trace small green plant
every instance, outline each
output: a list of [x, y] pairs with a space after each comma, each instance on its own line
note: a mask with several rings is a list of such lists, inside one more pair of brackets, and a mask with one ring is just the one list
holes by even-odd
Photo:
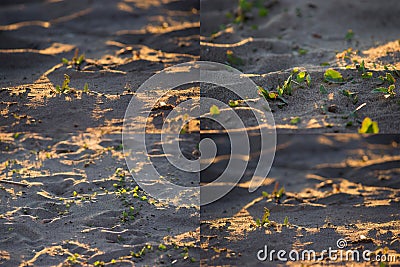
[[301, 120], [300, 117], [295, 117], [290, 120], [290, 124], [294, 125], [298, 125], [296, 124], [300, 123]]
[[307, 51], [309, 50], [300, 48], [298, 51], [299, 55], [305, 55], [309, 52]]
[[141, 249], [137, 252], [131, 252], [131, 256], [136, 257], [134, 258], [139, 258], [143, 256], [148, 252], [153, 250], [152, 246], [149, 244], [146, 245]]
[[279, 184], [280, 183], [276, 182], [273, 190], [271, 194], [268, 193], [264, 191], [262, 193], [263, 197], [270, 199], [276, 200], [275, 201], [276, 203], [280, 203], [280, 201], [284, 195], [285, 194], [285, 190], [284, 187], [281, 187], [278, 191], [279, 185]]
[[219, 109], [216, 105], [212, 105], [210, 108], [210, 114], [213, 116], [219, 115], [220, 114], [220, 110]]
[[336, 83], [342, 83], [344, 82], [344, 78], [343, 78], [341, 73], [333, 69], [327, 69], [324, 74], [324, 78], [325, 82]]
[[85, 83], [83, 90], [84, 93], [88, 93], [89, 92], [89, 88], [88, 83]]
[[165, 250], [168, 248], [163, 244], [159, 244], [158, 249], [161, 250]]
[[95, 263], [94, 261], [94, 266], [98, 266], [101, 267], [105, 266], [105, 262], [103, 261], [96, 261]]
[[258, 13], [260, 17], [266, 17], [268, 15], [269, 11], [268, 9], [264, 7], [260, 7], [258, 10]]
[[395, 86], [396, 85], [392, 84], [387, 87], [379, 87], [372, 90], [372, 93], [383, 93], [385, 98], [393, 97], [397, 94], [394, 92]]
[[373, 77], [373, 73], [372, 72], [368, 72], [365, 66], [365, 62], [364, 60], [360, 63], [362, 64], [357, 64], [356, 62], [356, 69], [361, 72], [361, 77], [364, 79], [369, 79]]
[[69, 75], [65, 74], [64, 73], [64, 78], [63, 83], [61, 87], [58, 84], [56, 87], [56, 92], [60, 94], [66, 94], [70, 92], [70, 86], [69, 88], [70, 79]]
[[65, 58], [62, 58], [62, 63], [67, 65], [75, 67], [78, 70], [80, 70], [81, 65], [85, 62], [85, 55], [83, 54], [79, 55], [79, 49], [77, 48], [76, 47], [73, 58], [72, 57], [71, 61]]
[[258, 217], [256, 220], [256, 225], [260, 227], [267, 227], [271, 225], [271, 222], [269, 218], [270, 214], [270, 213], [269, 209], [265, 207], [264, 209], [264, 213], [262, 218], [261, 221]]
[[289, 220], [287, 216], [284, 218], [283, 226], [284, 225], [285, 226], [289, 226]]
[[343, 95], [351, 99], [353, 104], [354, 104], [354, 105], [358, 103], [358, 94], [357, 92], [353, 92], [347, 89], [343, 89], [341, 92]]
[[376, 121], [372, 121], [369, 117], [367, 117], [363, 120], [362, 125], [358, 132], [361, 133], [371, 133], [375, 134], [379, 133], [379, 129], [378, 124]]
[[227, 62], [232, 66], [239, 66], [244, 65], [244, 60], [234, 54], [232, 50], [227, 50], [226, 54], [227, 58]]
[[349, 29], [346, 34], [345, 37], [346, 40], [349, 41], [353, 39], [354, 35], [354, 33], [352, 29]]
[[320, 93], [323, 94], [328, 94], [328, 92], [325, 87], [325, 86], [321, 84], [320, 87]]
[[244, 102], [244, 100], [229, 100], [228, 105], [231, 107], [236, 107], [241, 106]]
[[297, 68], [294, 68], [291, 73], [282, 86], [278, 85], [276, 91], [270, 91], [262, 87], [258, 86], [258, 90], [260, 95], [264, 96], [265, 99], [270, 100], [275, 100], [277, 99], [282, 101], [285, 106], [289, 103], [283, 97], [283, 95], [292, 95], [294, 87], [295, 85], [303, 89], [305, 85], [307, 86], [311, 86], [311, 78], [310, 74], [306, 71], [301, 71]]

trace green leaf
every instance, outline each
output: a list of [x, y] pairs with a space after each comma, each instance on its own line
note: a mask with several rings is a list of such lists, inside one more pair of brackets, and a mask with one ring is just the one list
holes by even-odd
[[371, 72], [364, 72], [366, 73], [362, 73], [362, 78], [364, 79], [368, 79], [373, 77], [373, 73]]
[[310, 86], [311, 84], [311, 78], [310, 74], [307, 74], [306, 77], [307, 85]]
[[85, 57], [83, 54], [80, 56], [79, 57], [76, 61], [75, 64], [79, 66], [84, 62], [85, 58]]
[[395, 85], [393, 84], [389, 86], [388, 89], [388, 93], [392, 95], [396, 94], [394, 93]]
[[346, 34], [345, 37], [346, 40], [350, 40], [354, 37], [354, 33], [353, 30], [349, 29]]
[[233, 51], [229, 50], [226, 53], [228, 62], [230, 65], [234, 65], [239, 66], [244, 64], [244, 61], [240, 58], [234, 55]]
[[259, 7], [258, 13], [260, 17], [266, 17], [268, 15], [269, 11], [267, 8], [263, 7], [261, 7], [260, 9]]
[[217, 115], [221, 114], [220, 113], [220, 110], [219, 109], [216, 105], [212, 105], [210, 108], [210, 114], [214, 116]]
[[248, 12], [250, 11], [252, 7], [252, 3], [247, 0], [240, 0], [239, 2], [239, 6], [242, 11], [244, 12]]
[[388, 89], [384, 87], [378, 87], [380, 88], [376, 88], [371, 91], [373, 93], [388, 93]]
[[261, 225], [269, 224], [270, 222], [269, 218], [270, 214], [270, 212], [268, 208], [264, 208], [264, 214], [261, 221]]
[[69, 60], [65, 58], [62, 58], [62, 63], [65, 64], [69, 64]]
[[283, 224], [284, 226], [288, 226], [289, 222], [289, 220], [287, 216], [285, 216], [284, 223]]
[[300, 48], [298, 51], [299, 55], [305, 55], [309, 52], [307, 51], [309, 50]]
[[306, 76], [306, 72], [304, 71], [300, 72], [297, 74], [297, 76], [296, 80], [299, 84], [300, 83], [304, 81]]
[[230, 107], [238, 107], [239, 105], [239, 101], [237, 100], [229, 100], [229, 103], [228, 103]]
[[282, 96], [284, 92], [282, 87], [281, 86], [277, 86], [277, 91], [279, 96]]
[[301, 120], [300, 117], [295, 117], [291, 119], [290, 124], [294, 125], [298, 124]]
[[372, 121], [369, 117], [367, 117], [363, 120], [361, 128], [359, 129], [359, 133], [371, 133], [375, 134], [379, 133], [379, 129], [378, 124], [376, 121]]
[[325, 81], [328, 82], [336, 83], [340, 83], [344, 82], [344, 80], [341, 74], [337, 71], [332, 69], [328, 69], [324, 74]]
[[269, 197], [269, 193], [268, 193], [264, 191], [262, 191], [262, 196], [266, 198], [268, 198]]
[[167, 248], [164, 244], [160, 244], [158, 247], [159, 250], [166, 250]]
[[320, 87], [320, 93], [324, 94], [328, 94], [328, 92], [325, 87], [325, 86], [321, 84]]
[[393, 74], [387, 73], [386, 74], [386, 79], [390, 84], [394, 84], [396, 82], [395, 78], [391, 75]]
[[89, 92], [88, 83], [85, 83], [83, 90], [83, 92], [88, 93]]

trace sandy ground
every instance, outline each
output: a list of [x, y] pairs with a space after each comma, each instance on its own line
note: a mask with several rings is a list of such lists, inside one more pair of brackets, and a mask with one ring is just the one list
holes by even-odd
[[[221, 200], [201, 208], [201, 259], [204, 266], [239, 265], [258, 266], [264, 264], [268, 266], [285, 265], [275, 254], [272, 261], [261, 262], [257, 258], [257, 252], [267, 244], [269, 250], [286, 250], [288, 254], [291, 249], [301, 250], [314, 250], [321, 255], [322, 250], [330, 248], [337, 249], [336, 243], [339, 238], [347, 239], [347, 249], [370, 250], [379, 254], [379, 248], [388, 247], [391, 254], [399, 256], [400, 244], [399, 209], [400, 205], [399, 160], [399, 136], [381, 135], [364, 138], [358, 135], [279, 135], [275, 160], [268, 177], [261, 188], [251, 195], [247, 191], [251, 175], [246, 175], [238, 186]], [[297, 266], [301, 263], [307, 266], [318, 266], [327, 264], [357, 266], [376, 266], [377, 263], [360, 262], [330, 261], [325, 257], [323, 261], [289, 262], [285, 264]], [[273, 198], [262, 196], [262, 191], [272, 194], [277, 182], [279, 190], [283, 185], [287, 193], [278, 203]], [[269, 208], [272, 225], [264, 227], [258, 227], [255, 220], [263, 218], [265, 208]], [[250, 161], [248, 170], [254, 170], [255, 162]], [[283, 225], [286, 216], [290, 226]], [[211, 171], [218, 172], [218, 165]]]
[[[400, 108], [398, 95], [386, 100], [383, 95], [370, 93], [378, 86], [380, 74], [385, 76], [384, 65], [400, 69], [399, 56], [400, 46], [397, 26], [400, 22], [398, 17], [399, 7], [396, 1], [385, 1], [384, 4], [376, 1], [316, 1], [308, 0], [292, 2], [283, 0], [259, 1], [269, 12], [267, 16], [260, 16], [255, 1], [248, 1], [255, 6], [245, 14], [245, 22], [237, 24], [232, 22], [239, 13], [237, 6], [226, 0], [203, 0], [201, 6], [201, 59], [224, 63], [229, 62], [227, 51], [232, 51], [234, 56], [240, 59], [231, 64], [252, 77], [256, 84], [272, 91], [279, 85], [283, 84], [295, 67], [308, 71], [311, 76], [311, 85], [304, 88], [295, 87], [292, 95], [285, 98], [289, 104], [279, 108], [280, 101], [271, 101], [270, 104], [273, 111], [277, 128], [279, 133], [296, 132], [319, 133], [356, 132], [365, 117], [369, 117], [378, 122], [382, 133], [397, 133], [399, 129]], [[324, 72], [329, 68], [339, 70], [346, 81], [342, 84], [328, 84], [324, 82]], [[363, 61], [373, 77], [369, 79], [363, 79], [360, 72], [356, 70], [353, 60]], [[343, 95], [342, 90], [348, 90], [357, 95], [358, 100]], [[367, 104], [357, 112], [356, 119], [348, 115], [363, 103]], [[293, 117], [298, 117], [302, 120], [293, 126], [290, 122]], [[320, 92], [321, 83], [325, 86], [326, 94]], [[351, 38], [345, 38], [350, 29], [353, 34]], [[398, 93], [398, 80], [396, 84]]]
[[[400, 252], [399, 195], [399, 137], [394, 135], [365, 136], [357, 135], [290, 135], [286, 133], [358, 132], [359, 120], [366, 116], [378, 121], [381, 132], [396, 133], [399, 129], [399, 96], [387, 99], [369, 93], [374, 87], [375, 80], [362, 79], [355, 69], [341, 69], [350, 64], [347, 57], [337, 57], [336, 53], [352, 47], [361, 52], [348, 56], [364, 60], [376, 78], [385, 72], [383, 66], [388, 63], [399, 68], [398, 18], [396, 1], [389, 1], [384, 5], [371, 1], [349, 4], [345, 1], [297, 1], [295, 6], [289, 1], [265, 1], [270, 13], [265, 18], [255, 15], [242, 25], [228, 25], [232, 19], [226, 18], [226, 12], [235, 13], [235, 6], [228, 1], [201, 1], [201, 14], [199, 1], [148, 0], [100, 1], [2, 1], [0, 11], [0, 266], [171, 266], [260, 265], [255, 253], [265, 245], [278, 249], [315, 249], [319, 251], [335, 246], [337, 238], [345, 238], [350, 248], [369, 249], [379, 254], [382, 247], [395, 256]], [[250, 160], [248, 173], [232, 192], [219, 201], [201, 208], [175, 208], [159, 203], [137, 187], [126, 165], [121, 143], [121, 131], [125, 110], [136, 89], [152, 75], [171, 65], [200, 59], [225, 62], [228, 48], [244, 61], [239, 68], [261, 86], [269, 88], [284, 82], [293, 67], [306, 68], [313, 78], [309, 88], [298, 88], [287, 99], [289, 104], [279, 109], [277, 101], [270, 101], [279, 133], [276, 157], [271, 171], [262, 187], [251, 195], [247, 191], [249, 176], [256, 163]], [[166, 114], [178, 103], [200, 95], [198, 86], [193, 85], [171, 92], [162, 99], [165, 103], [154, 108], [150, 117], [148, 141], [152, 160], [168, 179], [178, 184], [191, 185], [198, 183], [198, 175], [191, 176], [183, 174], [164, 161], [157, 134]], [[324, 61], [354, 80], [339, 85], [323, 83]], [[195, 159], [198, 133], [185, 135], [182, 144], [183, 155]], [[206, 182], [220, 172], [225, 160], [223, 149], [215, 165], [200, 174], [201, 181]], [[271, 193], [277, 181], [286, 191], [279, 204], [262, 196], [262, 191]], [[271, 227], [258, 227], [255, 219], [263, 217], [264, 207], [270, 210]], [[353, 120], [353, 126], [345, 127], [349, 119], [342, 118], [363, 102], [367, 103]], [[65, 74], [69, 75], [71, 91], [65, 94], [56, 94], [56, 85], [62, 85]], [[343, 88], [358, 92], [359, 102], [355, 103], [339, 93]], [[72, 61], [75, 54], [85, 54], [85, 60], [79, 66], [62, 63], [62, 58]], [[343, 38], [350, 27], [356, 33], [350, 41]], [[298, 126], [287, 123], [295, 116], [301, 116]], [[220, 98], [227, 102], [232, 95], [219, 93]], [[319, 92], [321, 82], [329, 93], [324, 95]], [[305, 55], [298, 54], [300, 48], [309, 50]], [[324, 110], [335, 104], [334, 113]], [[282, 225], [286, 215], [289, 222], [287, 226]], [[227, 25], [223, 31], [217, 32], [222, 24]], [[217, 94], [213, 89], [201, 93]], [[322, 265], [314, 262], [301, 262], [310, 265]], [[189, 132], [198, 131], [196, 124]], [[265, 262], [273, 267], [278, 263]]]
[[[0, 205], [0, 266], [20, 266], [88, 265], [116, 262], [116, 266], [148, 265], [153, 266], [174, 264], [180, 266], [199, 264], [199, 209], [178, 209], [161, 205], [149, 197], [140, 189], [135, 193], [135, 183], [127, 170], [121, 144], [121, 134], [123, 115], [135, 89], [154, 73], [174, 64], [199, 59], [199, 3], [195, 1], [53, 1], [3, 2], [0, 9], [0, 69], [1, 149], [0, 164], [1, 176]], [[78, 55], [85, 54], [85, 61], [78, 70], [61, 62], [62, 58], [73, 59], [76, 47], [80, 50]], [[64, 74], [68, 74], [73, 92], [66, 94], [54, 94], [55, 87], [63, 82]], [[81, 93], [86, 82], [90, 92]], [[10, 184], [6, 181], [18, 182], [23, 184]]]

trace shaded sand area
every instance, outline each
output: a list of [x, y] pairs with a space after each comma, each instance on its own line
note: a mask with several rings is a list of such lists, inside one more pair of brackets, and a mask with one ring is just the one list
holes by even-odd
[[[347, 246], [342, 250], [358, 250], [360, 254], [367, 249], [378, 255], [387, 253], [397, 258], [397, 262], [389, 263], [396, 267], [400, 259], [400, 219], [399, 214], [400, 202], [400, 165], [399, 136], [379, 135], [364, 137], [357, 135], [279, 135], [276, 156], [270, 172], [262, 187], [253, 194], [249, 194], [248, 189], [251, 175], [247, 174], [230, 193], [215, 203], [201, 207], [201, 266], [265, 266], [289, 265], [300, 266], [318, 266], [330, 264], [344, 266], [380, 266], [377, 262], [363, 262], [329, 259], [326, 252], [321, 261], [278, 261], [276, 252], [283, 249], [288, 253], [282, 257], [287, 257], [291, 249], [296, 250], [300, 253], [305, 250], [314, 250], [319, 258], [324, 249], [338, 249], [336, 243], [341, 237], [347, 241]], [[276, 250], [271, 260], [262, 262], [257, 259], [257, 254], [267, 244], [269, 252]], [[262, 220], [266, 207], [269, 212], [269, 222], [261, 227], [256, 220]], [[203, 174], [204, 178], [219, 170], [218, 166]], [[284, 187], [285, 193], [281, 196], [272, 193]], [[256, 163], [250, 161], [250, 171]], [[224, 155], [219, 155], [220, 161], [224, 161]]]
[[[380, 132], [387, 133], [398, 133], [400, 124], [399, 72], [400, 67], [399, 16], [400, 7], [396, 0], [391, 0], [383, 2], [370, 0], [366, 1], [328, 1], [306, 0], [297, 1], [283, 0], [251, 1], [205, 0], [201, 2], [201, 59], [227, 63], [241, 70], [252, 78], [256, 84], [270, 91], [276, 91], [277, 86], [282, 86], [295, 67], [307, 71], [311, 77], [311, 84], [307, 86], [293, 85], [293, 94], [283, 94], [287, 104], [277, 100], [269, 100], [276, 122], [278, 133], [297, 132], [318, 133], [325, 132], [356, 132], [365, 117], [370, 117], [379, 124]], [[383, 93], [371, 93], [376, 87], [388, 87], [390, 83], [382, 83], [378, 76], [386, 76], [386, 72], [393, 74], [395, 79], [395, 95], [386, 99]], [[341, 83], [324, 83], [324, 72], [330, 68], [338, 70], [344, 79]], [[361, 65], [364, 60], [365, 69], [356, 68], [356, 64]], [[292, 119], [297, 117], [301, 119], [291, 123]]]
[[[70, 266], [114, 264], [118, 266], [146, 265], [150, 266], [167, 265], [188, 266], [199, 262], [199, 210], [195, 208], [176, 209], [162, 205], [137, 188], [126, 166], [121, 141], [122, 122], [126, 108], [135, 90], [152, 75], [170, 65], [199, 59], [199, 1], [63, 1], [2, 1], [0, 7], [0, 142], [0, 266]], [[70, 79], [69, 89], [62, 88], [66, 73]], [[158, 117], [163, 109], [155, 109], [153, 116]], [[56, 93], [57, 84], [63, 90], [64, 94]], [[156, 143], [150, 149], [157, 150]]]
[[[396, 74], [392, 67], [398, 68], [398, 19], [395, 0], [382, 5], [367, 0], [358, 5], [345, 2], [297, 1], [264, 1], [270, 13], [266, 16], [257, 15], [258, 10], [246, 11], [246, 23], [219, 28], [235, 18], [235, 5], [228, 1], [201, 1], [202, 11], [200, 28], [200, 1], [146, 0], [88, 1], [11, 1], [5, 0], [0, 6], [0, 266], [156, 266], [259, 265], [255, 253], [267, 244], [277, 248], [291, 249], [314, 248], [318, 251], [334, 245], [339, 237], [346, 238], [350, 248], [367, 249], [377, 252], [399, 253], [399, 136], [376, 136], [282, 135], [278, 137], [277, 155], [271, 171], [261, 188], [251, 195], [247, 189], [253, 161], [241, 182], [223, 199], [207, 206], [175, 208], [160, 203], [138, 188], [125, 163], [121, 134], [126, 107], [138, 87], [153, 74], [175, 64], [202, 59], [230, 63], [248, 75], [259, 85], [269, 89], [283, 83], [294, 67], [306, 68], [312, 79], [310, 86], [295, 89], [292, 96], [284, 96], [289, 105], [269, 100], [279, 132], [356, 132], [365, 115], [377, 121], [382, 132], [399, 132], [399, 95], [388, 98], [370, 93], [378, 75]], [[166, 162], [158, 134], [166, 115], [178, 104], [191, 98], [214, 95], [227, 102], [233, 96], [209, 86], [200, 87], [192, 84], [167, 93], [153, 108], [147, 124], [149, 155], [155, 166], [172, 182], [186, 186], [199, 183], [198, 172], [187, 176]], [[199, 125], [197, 121], [188, 125], [187, 134], [181, 136], [182, 153], [189, 159], [198, 159]], [[346, 81], [339, 84], [324, 83], [323, 74], [328, 67], [339, 69]], [[226, 157], [220, 157], [200, 177], [204, 183], [223, 167]], [[363, 60], [374, 79], [362, 79], [360, 71], [354, 69], [353, 59]], [[260, 192], [274, 192], [276, 185], [286, 190], [277, 203]], [[264, 208], [269, 208], [271, 224], [261, 227], [255, 222], [264, 215]], [[343, 95], [342, 90], [357, 91], [359, 100]], [[368, 103], [357, 111], [358, 117], [346, 116], [364, 102]], [[295, 116], [302, 117], [296, 124], [287, 123]], [[320, 84], [324, 84], [327, 93], [320, 93]], [[224, 149], [228, 149], [229, 143], [222, 139]], [[151, 103], [143, 99], [143, 107]], [[232, 18], [224, 16], [229, 10]], [[250, 118], [244, 125], [252, 125]]]

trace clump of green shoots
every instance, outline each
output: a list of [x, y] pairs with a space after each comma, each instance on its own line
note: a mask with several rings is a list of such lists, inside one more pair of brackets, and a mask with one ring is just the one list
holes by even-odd
[[274, 223], [270, 221], [269, 216], [270, 216], [270, 212], [268, 208], [264, 208], [264, 214], [261, 220], [258, 217], [256, 220], [256, 225], [260, 227], [266, 227], [273, 226], [274, 224]]
[[147, 243], [144, 247], [137, 252], [131, 252], [131, 256], [135, 257], [136, 258], [140, 258], [146, 254], [148, 252], [153, 251], [153, 249], [152, 245], [148, 244]]
[[364, 60], [360, 63], [362, 64], [356, 64], [356, 69], [361, 72], [361, 77], [364, 79], [369, 79], [373, 77], [373, 73], [372, 72], [368, 72], [365, 66], [365, 62]]
[[71, 60], [65, 59], [67, 58], [62, 58], [62, 63], [67, 64], [65, 65], [71, 66], [77, 69], [78, 70], [80, 70], [81, 66], [85, 61], [85, 55], [83, 54], [79, 55], [79, 49], [77, 48], [76, 47], [73, 58]]
[[280, 202], [282, 198], [285, 194], [285, 190], [284, 187], [281, 187], [279, 190], [279, 184], [280, 183], [276, 182], [273, 190], [271, 194], [268, 193], [264, 191], [262, 193], [263, 197], [267, 198], [268, 199], [274, 200], [276, 203], [280, 203]]
[[64, 78], [63, 82], [61, 86], [57, 85], [55, 90], [56, 90], [57, 93], [62, 94], [66, 94], [70, 92], [71, 88], [69, 86], [70, 82], [70, 78], [69, 75], [65, 74], [64, 73]]
[[258, 86], [260, 96], [261, 94], [265, 99], [270, 100], [279, 100], [283, 102], [283, 105], [287, 105], [289, 103], [283, 97], [283, 95], [292, 95], [295, 86], [302, 88], [306, 86], [310, 86], [311, 82], [311, 78], [310, 74], [306, 71], [301, 71], [297, 68], [294, 68], [289, 76], [282, 85], [278, 85], [275, 91], [270, 91], [262, 87]]
[[390, 84], [386, 87], [381, 86], [372, 90], [372, 93], [383, 93], [385, 98], [393, 97], [397, 94], [394, 92], [395, 86], [395, 84], [396, 80], [391, 73], [386, 73], [386, 76], [381, 76], [378, 78], [381, 82], [382, 85], [386, 83]]
[[226, 13], [228, 18], [232, 18], [234, 17], [234, 23], [238, 24], [246, 22], [250, 17], [249, 13], [252, 12], [253, 8], [257, 8], [258, 12], [257, 12], [259, 17], [265, 17], [269, 14], [269, 10], [264, 6], [263, 5], [262, 1], [257, 1], [243, 0], [239, 0], [237, 9], [235, 13], [235, 17], [230, 13]]

